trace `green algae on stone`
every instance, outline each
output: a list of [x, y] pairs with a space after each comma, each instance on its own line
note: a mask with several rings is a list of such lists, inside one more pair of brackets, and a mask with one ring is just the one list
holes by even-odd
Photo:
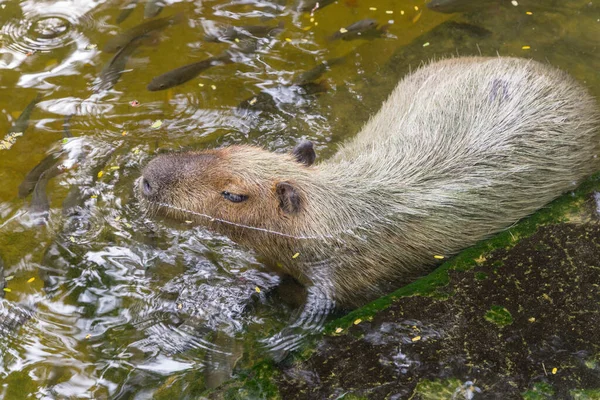
[[464, 389], [461, 381], [454, 379], [449, 379], [447, 380], [423, 380], [418, 383], [411, 397], [412, 398], [416, 398], [424, 400], [441, 400], [452, 399], [456, 397], [457, 394], [463, 390], [474, 390], [471, 387]]
[[490, 310], [486, 312], [484, 318], [488, 321], [502, 327], [512, 324], [513, 318], [511, 314], [505, 307], [499, 306], [492, 306]]
[[600, 400], [600, 387], [599, 389], [593, 390], [571, 390], [570, 394], [574, 400]]
[[529, 390], [523, 393], [523, 400], [542, 400], [551, 399], [554, 395], [555, 392], [553, 388], [550, 384], [543, 382], [538, 382], [533, 385], [532, 389]]

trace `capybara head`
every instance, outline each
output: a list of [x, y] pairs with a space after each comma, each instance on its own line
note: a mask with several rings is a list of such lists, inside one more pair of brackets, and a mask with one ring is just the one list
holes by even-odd
[[232, 146], [221, 149], [160, 155], [150, 161], [144, 169], [136, 189], [150, 211], [181, 221], [190, 220], [214, 228], [223, 233], [232, 234], [239, 238], [253, 231], [247, 227], [271, 230], [288, 230], [301, 215], [306, 203], [302, 179], [308, 174], [315, 157], [312, 142], [304, 141], [297, 146], [291, 154], [276, 154], [253, 146]]

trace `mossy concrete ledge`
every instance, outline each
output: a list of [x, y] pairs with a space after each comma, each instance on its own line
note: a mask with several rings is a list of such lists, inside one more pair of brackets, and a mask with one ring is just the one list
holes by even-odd
[[345, 399], [600, 399], [600, 194], [600, 173], [572, 192], [566, 194], [535, 214], [496, 236], [464, 251], [446, 262], [429, 275], [330, 323], [321, 337], [293, 359], [276, 366], [261, 363], [221, 390], [220, 398]]

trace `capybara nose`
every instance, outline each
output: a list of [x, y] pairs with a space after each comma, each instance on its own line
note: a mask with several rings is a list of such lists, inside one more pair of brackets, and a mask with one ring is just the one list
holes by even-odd
[[150, 182], [146, 177], [143, 177], [142, 182], [142, 191], [143, 195], [147, 197], [151, 197], [153, 193], [153, 187]]

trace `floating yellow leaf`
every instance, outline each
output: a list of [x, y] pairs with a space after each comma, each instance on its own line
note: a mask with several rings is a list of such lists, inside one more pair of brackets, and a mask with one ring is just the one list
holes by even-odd
[[113, 166], [109, 168], [112, 170], [118, 170], [121, 168], [118, 166]]
[[529, 11], [526, 11], [526, 15], [532, 15], [533, 13]]
[[87, 334], [85, 338], [85, 339], [89, 339], [93, 336], [91, 334]]
[[530, 46], [526, 45], [524, 46], [522, 46], [523, 51], [524, 50], [527, 50], [531, 48]]
[[191, 224], [194, 222], [190, 220], [186, 220], [185, 223], [187, 224]]
[[344, 330], [340, 327], [339, 327], [338, 328], [337, 327], [335, 331], [336, 333], [340, 333]]
[[211, 89], [214, 90], [216, 90], [217, 87], [215, 85], [211, 85]]
[[415, 11], [418, 11], [419, 9], [419, 7], [418, 6], [414, 6]]
[[354, 325], [357, 325], [361, 323], [362, 321], [363, 320], [359, 318], [360, 319], [356, 319], [354, 322]]
[[345, 28], [340, 28], [339, 32], [342, 33], [346, 33], [349, 31]]
[[73, 236], [70, 236], [69, 240], [74, 243], [75, 243], [76, 240], [75, 239]]
[[235, 38], [234, 40], [237, 44], [238, 43], [240, 42], [239, 38]]
[[423, 47], [426, 47], [430, 45], [430, 44], [431, 43], [427, 42], [423, 44]]
[[258, 293], [262, 292], [261, 291], [259, 287], [257, 287], [259, 286], [255, 287], [255, 291]]
[[404, 15], [405, 14], [404, 10], [402, 10], [400, 11], [401, 15]]
[[125, 226], [128, 228], [132, 228], [132, 225], [128, 223], [125, 223]]
[[9, 281], [13, 279], [14, 279], [14, 275], [10, 275], [10, 276], [5, 277], [5, 281]]
[[421, 340], [421, 336], [416, 336], [411, 339], [414, 343], [415, 342]]
[[115, 221], [119, 221], [121, 218], [121, 216], [117, 216], [116, 218], [115, 216]]
[[202, 83], [198, 83], [199, 88], [200, 87], [204, 87], [204, 84]]
[[536, 318], [535, 317], [531, 317], [527, 320], [532, 323], [536, 321]]
[[513, 6], [518, 6], [518, 2], [516, 0], [512, 0], [511, 3]]
[[288, 42], [292, 42], [292, 39], [290, 38], [285, 38], [285, 41]]
[[35, 277], [31, 277], [33, 278], [28, 279], [27, 283], [33, 283], [31, 282], [35, 281]]
[[178, 303], [180, 304], [177, 304], [177, 308], [180, 309], [182, 309], [183, 306], [182, 303]]
[[370, 7], [369, 10], [374, 11], [378, 10], [377, 9], [376, 7]]
[[301, 253], [296, 253], [291, 257], [294, 259], [298, 258], [300, 254]]
[[388, 10], [387, 9], [386, 14], [393, 14], [393, 11], [392, 10]]
[[97, 199], [99, 197], [97, 195], [96, 195], [89, 196], [93, 199]]
[[128, 133], [129, 132], [125, 130], [123, 131], [122, 132], [122, 136], [126, 136]]
[[151, 128], [156, 129], [160, 128], [161, 127], [163, 123], [162, 120], [156, 120], [151, 126]]
[[99, 171], [97, 175], [98, 178], [101, 178], [104, 174], [104, 172], [103, 171]]
[[434, 255], [434, 258], [437, 259], [443, 259], [446, 258], [442, 255]]
[[255, 98], [252, 98], [249, 102], [250, 105], [254, 105], [257, 101], [257, 97], [253, 97]]
[[556, 367], [552, 369], [552, 374], [556, 374], [558, 370], [557, 369]]
[[414, 18], [413, 16], [412, 23], [414, 23], [418, 22], [422, 14], [422, 12], [419, 12], [419, 13], [415, 15], [415, 16]]
[[9, 288], [4, 288], [2, 289], [6, 292], [11, 292], [11, 289]]

